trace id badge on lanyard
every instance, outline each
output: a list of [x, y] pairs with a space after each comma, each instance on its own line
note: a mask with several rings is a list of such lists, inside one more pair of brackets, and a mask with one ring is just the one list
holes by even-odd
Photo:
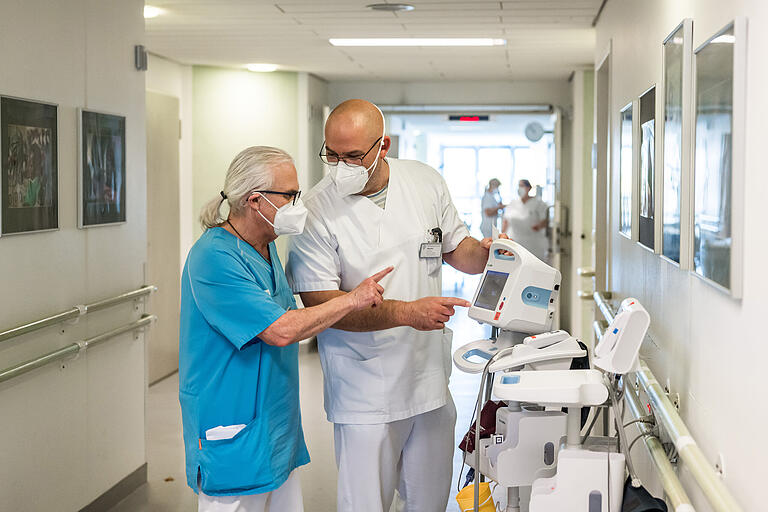
[[432, 239], [431, 242], [421, 243], [419, 251], [419, 257], [423, 259], [426, 258], [442, 258], [442, 230], [438, 227], [430, 230], [429, 235]]

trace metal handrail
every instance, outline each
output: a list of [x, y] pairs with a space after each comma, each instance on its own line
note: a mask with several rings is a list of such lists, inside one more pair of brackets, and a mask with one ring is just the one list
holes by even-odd
[[[659, 438], [653, 435], [652, 427], [638, 421], [637, 426], [656, 470], [659, 475], [662, 486], [675, 512], [695, 512], [693, 506], [673, 467]], [[635, 420], [640, 420], [646, 415], [642, 406], [636, 390], [632, 385], [625, 385], [624, 397], [628, 408]]]
[[54, 362], [68, 358], [119, 335], [145, 327], [156, 320], [156, 316], [152, 315], [142, 315], [141, 319], [117, 328], [99, 335], [76, 342], [38, 357], [1, 370], [0, 371], [0, 383], [1, 383], [48, 364]]
[[[635, 372], [639, 387], [648, 397], [655, 419], [663, 428], [674, 444], [680, 457], [715, 511], [720, 512], [741, 512], [742, 509], [714, 469], [709, 463], [667, 395], [645, 362], [641, 360], [639, 370]], [[594, 292], [595, 303], [607, 322], [611, 323], [614, 318], [614, 312], [603, 295], [599, 292]], [[675, 476], [673, 482], [667, 482], [667, 485], [679, 485], [679, 479]], [[660, 478], [665, 479], [665, 474], [660, 473]]]
[[35, 321], [17, 326], [0, 332], [0, 343], [12, 338], [51, 326], [65, 321], [74, 319], [94, 311], [102, 310], [115, 305], [145, 296], [153, 292], [157, 291], [157, 287], [153, 285], [148, 285], [133, 291], [124, 293], [115, 297], [101, 300], [88, 305], [78, 305], [66, 311]]

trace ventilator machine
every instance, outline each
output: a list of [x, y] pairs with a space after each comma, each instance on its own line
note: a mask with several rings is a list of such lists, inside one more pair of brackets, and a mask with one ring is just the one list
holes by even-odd
[[[481, 439], [481, 428], [474, 429], [474, 451], [464, 453], [465, 462], [475, 470], [475, 483], [479, 473], [507, 490], [507, 512], [520, 512], [520, 488], [530, 488], [529, 512], [620, 512], [625, 476], [625, 456], [615, 438], [581, 436], [583, 408], [615, 404], [614, 382], [617, 376], [633, 370], [636, 366], [639, 349], [649, 324], [648, 312], [636, 300], [626, 299], [592, 355], [592, 366], [586, 364], [587, 347], [563, 330], [551, 331], [560, 293], [561, 276], [559, 271], [542, 262], [520, 245], [510, 240], [496, 238], [491, 245], [489, 259], [469, 311], [469, 317], [493, 327], [491, 338], [471, 342], [459, 348], [453, 355], [454, 366], [467, 373], [483, 373], [474, 417], [479, 419], [484, 405], [493, 397], [507, 404], [496, 411], [495, 434]], [[479, 485], [474, 485], [474, 507], [467, 510], [480, 511]], [[578, 358], [584, 369], [571, 369]]]

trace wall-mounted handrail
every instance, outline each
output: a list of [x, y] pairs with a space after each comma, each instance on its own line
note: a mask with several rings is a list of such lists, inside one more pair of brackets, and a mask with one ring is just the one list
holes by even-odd
[[102, 343], [119, 335], [145, 327], [157, 319], [154, 315], [143, 315], [139, 320], [122, 326], [112, 330], [93, 337], [76, 342], [54, 351], [42, 355], [38, 357], [15, 365], [4, 369], [0, 370], [0, 383], [11, 379], [53, 362], [69, 358], [96, 345]]
[[17, 326], [6, 330], [0, 331], [0, 343], [12, 338], [51, 326], [58, 324], [65, 321], [75, 319], [88, 313], [104, 309], [121, 303], [140, 298], [157, 290], [157, 286], [148, 285], [141, 288], [110, 298], [105, 299], [86, 305], [78, 305], [66, 311], [35, 321]]
[[[695, 511], [687, 494], [675, 472], [675, 471], [661, 442], [652, 432], [652, 428], [645, 423], [637, 422], [638, 429], [651, 458], [665, 492], [672, 506], [672, 510], [676, 512], [691, 512]], [[632, 385], [625, 384], [624, 398], [628, 409], [635, 420], [640, 420], [646, 415], [635, 389]]]
[[[645, 362], [641, 360], [639, 370], [635, 373], [639, 386], [648, 397], [655, 419], [663, 428], [674, 444], [680, 457], [715, 511], [720, 512], [741, 512], [742, 509], [708, 461], [665, 392]], [[613, 321], [614, 313], [604, 296], [599, 292], [594, 292], [594, 301], [608, 323]], [[660, 479], [665, 477], [660, 472]], [[680, 480], [676, 478], [678, 485]]]

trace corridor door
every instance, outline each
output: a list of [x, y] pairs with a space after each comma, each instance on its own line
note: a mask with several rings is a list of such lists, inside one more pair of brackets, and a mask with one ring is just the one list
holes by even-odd
[[146, 91], [147, 144], [147, 232], [148, 282], [158, 286], [158, 292], [151, 297], [151, 310], [159, 318], [152, 330], [148, 346], [148, 361], [149, 383], [155, 383], [178, 369], [179, 312], [180, 304], [180, 220], [179, 149], [180, 127], [178, 98], [162, 94]]

